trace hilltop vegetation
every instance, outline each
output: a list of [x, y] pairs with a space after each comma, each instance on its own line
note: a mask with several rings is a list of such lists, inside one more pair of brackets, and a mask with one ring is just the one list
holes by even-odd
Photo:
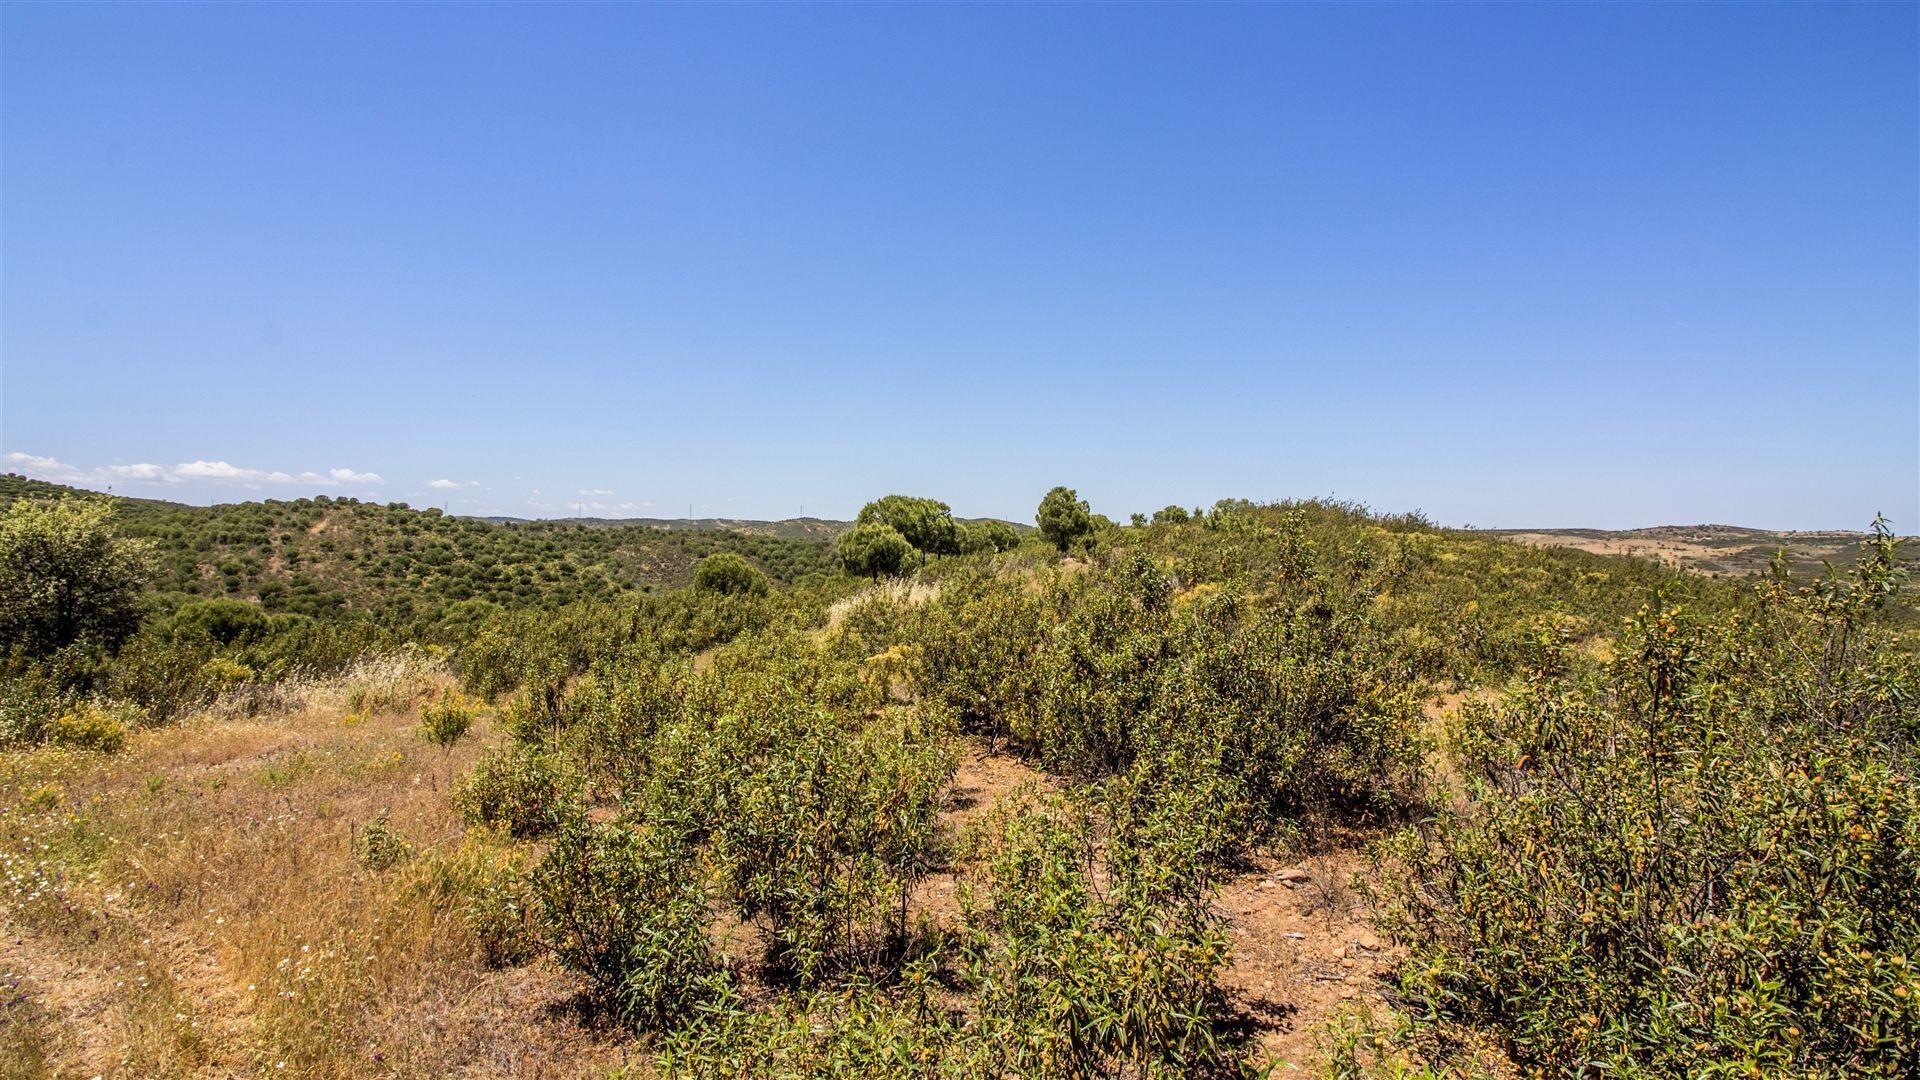
[[[826, 542], [722, 530], [670, 530], [643, 525], [588, 525], [563, 521], [497, 523], [442, 515], [439, 510], [325, 497], [199, 507], [145, 500], [114, 499], [120, 529], [126, 536], [152, 541], [158, 562], [155, 590], [188, 598], [231, 598], [256, 602], [267, 612], [318, 616], [340, 611], [372, 615], [388, 622], [415, 624], [440, 618], [453, 605], [478, 601], [503, 607], [556, 606], [687, 584], [699, 559], [719, 551], [742, 555], [777, 580], [788, 581], [834, 568]], [[101, 497], [8, 474], [0, 476], [0, 509], [18, 498]]]
[[[342, 606], [295, 616], [236, 599], [126, 602], [109, 586], [68, 607], [72, 634], [11, 634], [1, 799], [12, 805], [7, 926], [29, 986], [0, 1043], [15, 1071], [427, 1076], [456, 1073], [708, 1076], [1243, 1076], [1280, 1061], [1334, 1075], [1911, 1076], [1920, 1066], [1920, 798], [1913, 783], [1920, 677], [1899, 542], [1879, 530], [1844, 573], [1713, 577], [1316, 502], [1164, 510], [1120, 527], [1061, 487], [1046, 495], [1034, 534], [966, 527], [937, 499], [877, 499], [834, 545], [806, 549], [845, 573], [781, 570], [753, 548], [712, 548], [682, 590], [599, 589], [391, 620], [373, 635], [337, 631], [402, 604], [356, 576]], [[32, 568], [120, 559], [98, 577], [131, 590], [144, 557], [84, 506], [11, 510], [12, 536], [85, 536]], [[463, 566], [501, 540], [464, 527], [441, 536]], [[386, 522], [403, 511], [330, 504], [327, 513]], [[45, 590], [13, 589], [7, 611], [32, 612]]]
[[[644, 527], [670, 531], [724, 531], [794, 540], [832, 541], [849, 527], [849, 522], [810, 517], [775, 520], [724, 518], [606, 518], [581, 516], [569, 519], [575, 524], [593, 528], [621, 528]], [[539, 520], [502, 516], [493, 516], [481, 519], [496, 524], [527, 524]]]

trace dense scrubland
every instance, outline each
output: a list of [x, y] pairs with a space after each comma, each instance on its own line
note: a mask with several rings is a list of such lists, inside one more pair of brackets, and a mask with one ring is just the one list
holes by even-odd
[[[187, 511], [15, 485], [0, 530], [0, 630], [7, 645], [0, 767], [9, 994], [0, 1023], [0, 1068], [25, 1075], [1242, 1076], [1273, 1068], [1332, 1076], [1910, 1076], [1920, 1072], [1919, 662], [1900, 543], [1880, 525], [1842, 569], [1705, 577], [1640, 559], [1539, 547], [1326, 502], [1170, 507], [1117, 526], [1061, 487], [1040, 502], [1035, 532], [956, 520], [936, 501], [887, 496], [833, 541], [464, 522], [395, 507], [320, 501]], [[323, 558], [315, 538], [355, 537]]]

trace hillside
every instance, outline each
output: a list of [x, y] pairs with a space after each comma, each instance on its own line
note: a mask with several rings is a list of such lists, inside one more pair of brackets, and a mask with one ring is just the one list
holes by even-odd
[[314, 615], [338, 609], [403, 617], [432, 612], [452, 603], [479, 599], [504, 606], [552, 605], [684, 585], [701, 557], [723, 551], [742, 554], [778, 582], [835, 569], [826, 539], [805, 539], [719, 528], [689, 530], [626, 522], [591, 525], [568, 521], [495, 521], [446, 516], [438, 510], [324, 497], [198, 506], [93, 493], [7, 474], [0, 476], [0, 509], [17, 498], [70, 496], [111, 502], [125, 534], [152, 541], [161, 565], [158, 591], [256, 601], [269, 611]]
[[[767, 536], [793, 540], [834, 540], [853, 526], [851, 521], [805, 517], [774, 520], [718, 518], [613, 518], [580, 517], [568, 519], [555, 519], [595, 528], [644, 527], [670, 531], [728, 531], [757, 536]], [[1019, 533], [1032, 532], [1033, 526], [1001, 519], [954, 517], [957, 523], [997, 521], [1007, 525]], [[492, 516], [481, 519], [489, 522], [507, 524], [527, 524], [550, 519], [528, 519], [505, 516]]]
[[[577, 517], [565, 520], [578, 525], [594, 528], [642, 527], [668, 531], [723, 531], [793, 540], [810, 540], [831, 541], [851, 526], [850, 522], [808, 517], [774, 520], [718, 518], [619, 518]], [[496, 524], [530, 524], [538, 520], [504, 516], [490, 516], [481, 519]]]
[[[1629, 530], [1553, 529], [1487, 530], [1492, 534], [1528, 544], [1562, 546], [1604, 555], [1621, 555], [1653, 559], [1663, 564], [1713, 575], [1745, 575], [1765, 570], [1777, 554], [1785, 553], [1797, 577], [1816, 572], [1824, 563], [1845, 564], [1853, 562], [1867, 534], [1855, 531], [1773, 531], [1725, 525], [1698, 525], [1690, 526], [1662, 526]], [[1909, 551], [1906, 559], [1920, 558], [1920, 553]]]

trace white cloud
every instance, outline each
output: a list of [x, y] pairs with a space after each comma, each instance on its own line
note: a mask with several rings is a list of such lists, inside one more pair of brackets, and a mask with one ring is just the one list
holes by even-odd
[[33, 478], [74, 485], [107, 484], [116, 481], [171, 484], [188, 481], [253, 488], [269, 485], [296, 485], [312, 487], [369, 486], [385, 484], [379, 474], [338, 467], [323, 473], [304, 471], [296, 475], [283, 470], [271, 470], [238, 466], [224, 460], [199, 459], [170, 466], [147, 463], [116, 465], [85, 469], [52, 458], [15, 451], [5, 455], [9, 467]]
[[427, 482], [428, 487], [437, 489], [446, 490], [458, 489], [462, 485], [455, 481], [448, 479], [435, 479]]
[[268, 474], [260, 470], [241, 468], [224, 461], [213, 461], [198, 460], [174, 466], [174, 474], [182, 478], [246, 482], [264, 480]]
[[612, 490], [600, 488], [594, 488], [590, 489], [580, 489], [579, 494], [585, 496], [593, 497], [600, 496], [611, 496], [615, 493]]
[[86, 474], [72, 466], [55, 458], [11, 451], [5, 456], [10, 468], [28, 477], [60, 483], [82, 483], [87, 479]]

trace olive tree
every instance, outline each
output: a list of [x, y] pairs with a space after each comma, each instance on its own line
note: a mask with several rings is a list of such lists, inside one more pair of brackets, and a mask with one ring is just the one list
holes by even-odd
[[0, 651], [20, 646], [30, 655], [43, 656], [83, 640], [115, 648], [138, 628], [140, 617], [139, 594], [150, 573], [150, 552], [146, 543], [121, 537], [112, 526], [112, 510], [105, 502], [64, 498], [58, 501], [18, 500], [0, 517]]

